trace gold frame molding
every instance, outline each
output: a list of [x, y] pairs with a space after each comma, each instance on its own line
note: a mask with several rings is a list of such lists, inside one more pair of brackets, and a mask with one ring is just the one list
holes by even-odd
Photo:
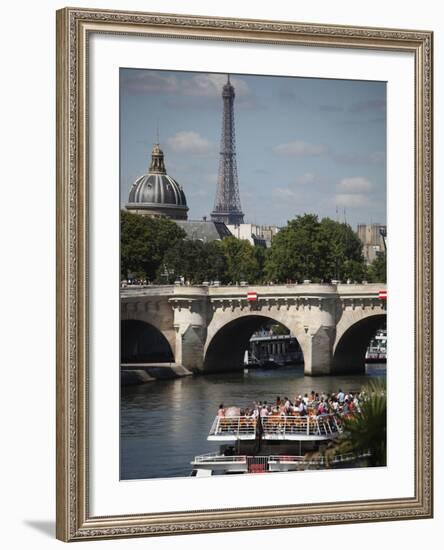
[[[326, 25], [286, 22], [85, 9], [65, 8], [57, 12], [57, 407], [57, 441], [56, 522], [57, 538], [66, 541], [104, 538], [213, 532], [406, 519], [429, 518], [433, 515], [432, 373], [432, 32], [422, 31]], [[88, 364], [87, 307], [88, 295], [87, 262], [88, 239], [87, 166], [87, 38], [93, 32], [168, 37], [201, 40], [217, 40], [287, 44], [411, 52], [415, 59], [415, 366], [415, 497], [383, 500], [184, 512], [147, 514], [131, 516], [91, 517], [88, 508], [88, 413], [87, 398]]]

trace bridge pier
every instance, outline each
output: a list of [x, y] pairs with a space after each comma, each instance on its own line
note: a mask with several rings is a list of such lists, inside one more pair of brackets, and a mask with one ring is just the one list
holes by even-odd
[[318, 376], [329, 375], [331, 372], [333, 348], [333, 344], [335, 335], [335, 327], [325, 326], [321, 326], [307, 331], [306, 343], [303, 349], [304, 353], [304, 374], [308, 376]]
[[[170, 346], [174, 362], [194, 372], [206, 371], [213, 372], [242, 368], [244, 353], [251, 335], [267, 320], [273, 320], [287, 327], [298, 341], [303, 352], [306, 376], [320, 376], [340, 372], [364, 372], [365, 351], [370, 339], [386, 318], [386, 302], [380, 298], [379, 292], [386, 287], [380, 284], [346, 285], [310, 285], [255, 286], [256, 299], [252, 303], [247, 297], [248, 287], [207, 287], [167, 286], [121, 289], [121, 321], [141, 321], [151, 326], [165, 337]], [[152, 352], [140, 333], [138, 345]]]
[[203, 326], [189, 324], [184, 326], [178, 326], [176, 332], [176, 351], [175, 355], [177, 363], [194, 372], [203, 370], [204, 349], [205, 336], [204, 335], [205, 330]]
[[176, 333], [175, 358], [176, 362], [186, 368], [194, 372], [203, 370], [205, 340], [207, 335], [207, 294], [198, 288], [187, 289], [187, 296], [176, 296], [168, 300], [173, 309], [174, 315], [174, 326]]

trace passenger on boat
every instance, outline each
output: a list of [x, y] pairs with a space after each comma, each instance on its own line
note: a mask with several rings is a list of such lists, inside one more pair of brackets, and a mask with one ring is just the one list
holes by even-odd
[[284, 412], [288, 414], [291, 410], [292, 408], [292, 404], [288, 397], [285, 397], [284, 400]]
[[225, 415], [225, 409], [223, 404], [224, 403], [220, 404], [217, 415], [219, 417], [224, 417]]
[[298, 411], [300, 416], [306, 416], [307, 412], [307, 409], [305, 404], [303, 400], [300, 400], [298, 404], [297, 405], [297, 411]]

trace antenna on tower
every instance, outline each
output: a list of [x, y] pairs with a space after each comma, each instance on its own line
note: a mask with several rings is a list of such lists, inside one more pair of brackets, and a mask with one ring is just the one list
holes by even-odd
[[156, 134], [157, 142], [158, 146], [160, 144], [159, 133], [159, 121], [157, 118], [156, 129]]

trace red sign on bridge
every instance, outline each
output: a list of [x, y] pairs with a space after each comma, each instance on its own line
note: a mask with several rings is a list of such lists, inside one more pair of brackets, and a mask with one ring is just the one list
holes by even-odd
[[257, 292], [253, 291], [248, 291], [247, 294], [247, 301], [251, 302], [256, 301], [258, 300]]
[[379, 293], [379, 299], [387, 299], [387, 290], [380, 290]]

